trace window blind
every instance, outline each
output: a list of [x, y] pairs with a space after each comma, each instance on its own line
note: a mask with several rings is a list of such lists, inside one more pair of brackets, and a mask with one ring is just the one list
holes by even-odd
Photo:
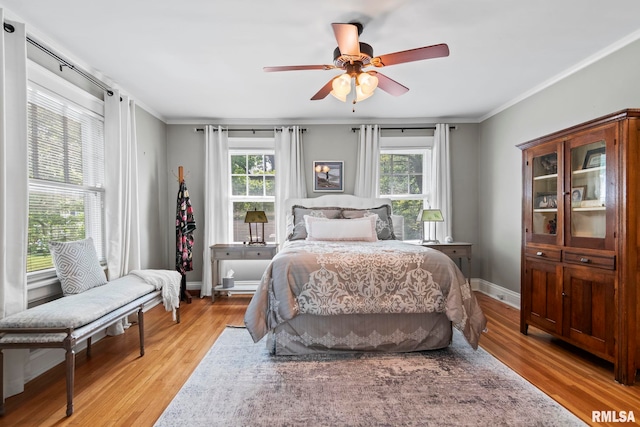
[[71, 241], [92, 237], [101, 262], [105, 260], [103, 236], [104, 164], [104, 121], [102, 116], [62, 96], [30, 82], [28, 90], [28, 157], [29, 179], [29, 215], [27, 273], [53, 268], [48, 246], [49, 241]]

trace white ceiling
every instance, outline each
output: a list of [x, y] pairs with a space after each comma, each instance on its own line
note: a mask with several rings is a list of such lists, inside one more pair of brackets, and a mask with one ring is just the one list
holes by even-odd
[[[8, 18], [26, 21], [29, 34], [104, 77], [132, 96], [137, 102], [170, 124], [210, 120], [228, 123], [363, 122], [372, 119], [418, 121], [441, 119], [479, 121], [640, 37], [640, 1], [634, 0], [383, 0], [111, 0], [104, 2], [81, 0], [0, 0]], [[376, 55], [447, 42], [451, 53], [449, 57], [396, 65], [377, 70], [410, 88], [409, 92], [397, 98], [379, 90], [372, 97], [353, 107], [330, 96], [318, 102], [309, 99], [339, 71], [296, 71], [276, 73], [263, 73], [262, 66], [317, 64], [331, 64], [336, 43], [330, 23], [358, 20], [366, 25], [360, 40], [373, 46]]]

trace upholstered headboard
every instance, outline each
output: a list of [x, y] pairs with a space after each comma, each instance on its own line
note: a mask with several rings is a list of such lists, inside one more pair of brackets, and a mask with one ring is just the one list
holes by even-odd
[[386, 204], [391, 205], [391, 200], [386, 198], [365, 198], [344, 194], [332, 194], [328, 195], [325, 195], [314, 198], [286, 199], [285, 204], [285, 212], [290, 215], [292, 206], [297, 205], [308, 207], [343, 207], [359, 209], [364, 209], [378, 207]]
[[[287, 199], [285, 202], [285, 209], [286, 215], [291, 215], [292, 207], [298, 205], [308, 207], [337, 207], [363, 209], [375, 208], [384, 205], [392, 205], [391, 199], [385, 198], [365, 198], [352, 195], [342, 194], [330, 194], [312, 198]], [[404, 227], [404, 217], [397, 215], [392, 215], [394, 233], [397, 239], [402, 240]]]

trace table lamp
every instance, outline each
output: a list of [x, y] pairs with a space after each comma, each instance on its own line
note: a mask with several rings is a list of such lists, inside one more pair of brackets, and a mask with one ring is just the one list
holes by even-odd
[[[265, 245], [266, 243], [264, 239], [264, 224], [269, 222], [264, 211], [259, 211], [255, 210], [253, 211], [247, 211], [244, 222], [249, 224], [249, 229], [250, 239], [248, 243], [250, 245]], [[258, 224], [262, 224], [262, 237], [261, 239], [258, 230]], [[252, 228], [252, 224], [255, 224], [255, 241], [253, 235]]]
[[437, 232], [433, 239], [431, 239], [431, 224], [428, 224], [428, 233], [426, 241], [424, 238], [424, 223], [426, 222], [430, 223], [435, 222], [443, 222], [444, 220], [442, 213], [440, 209], [422, 209], [417, 219], [421, 222], [422, 226], [422, 231], [421, 238], [422, 236], [421, 244], [430, 243], [440, 243], [437, 239]]

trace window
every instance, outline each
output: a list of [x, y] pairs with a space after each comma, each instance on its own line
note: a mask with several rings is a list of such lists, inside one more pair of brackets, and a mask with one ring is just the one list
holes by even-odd
[[[95, 100], [77, 102], [70, 100], [82, 96], [77, 89], [67, 88], [64, 84], [56, 83], [55, 92], [44, 87], [34, 81], [30, 81], [28, 89], [28, 132], [29, 210], [27, 274], [51, 269], [53, 265], [48, 246], [49, 241], [70, 241], [92, 237], [100, 260], [105, 261], [103, 238], [104, 163], [104, 126], [101, 101]], [[87, 105], [98, 106], [91, 110]]]
[[[275, 242], [276, 238], [275, 205], [275, 178], [276, 168], [274, 150], [270, 149], [230, 149], [231, 190], [231, 234], [233, 242], [249, 242], [249, 227], [244, 221], [247, 210], [263, 210], [267, 216], [268, 223], [264, 224], [265, 242]], [[262, 230], [260, 226], [260, 234], [262, 237]], [[230, 140], [230, 146], [234, 143]]]
[[427, 137], [408, 137], [404, 138], [381, 138], [379, 196], [392, 199], [392, 208], [394, 215], [400, 215], [404, 217], [403, 240], [416, 240], [421, 239], [421, 225], [417, 218], [421, 209], [427, 205], [428, 201], [431, 178], [430, 174], [431, 154], [430, 144], [433, 138]]

